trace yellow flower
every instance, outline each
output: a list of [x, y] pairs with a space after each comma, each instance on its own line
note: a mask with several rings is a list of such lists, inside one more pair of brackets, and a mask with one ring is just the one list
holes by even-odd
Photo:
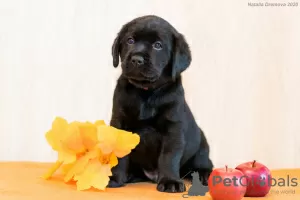
[[125, 156], [131, 152], [131, 150], [135, 148], [140, 141], [140, 137], [136, 134], [134, 134], [109, 126], [99, 126], [97, 127], [98, 139], [99, 141], [98, 146], [104, 154], [108, 154], [113, 152], [117, 157], [121, 158]]
[[49, 170], [44, 177], [46, 179], [50, 178], [60, 167], [62, 167], [65, 183], [73, 180], [77, 181], [77, 190], [84, 190], [93, 187], [102, 190], [104, 190], [108, 183], [111, 172], [111, 168], [118, 164], [118, 159], [127, 155], [137, 146], [140, 141], [140, 139], [138, 135], [106, 125], [103, 120], [99, 120], [94, 123], [86, 122], [74, 122], [68, 123], [64, 118], [57, 117], [52, 124], [52, 129], [46, 133], [46, 138], [52, 149], [58, 152], [58, 157], [57, 161]]
[[69, 166], [67, 170], [68, 170], [66, 174], [65, 173], [64, 181], [67, 182], [71, 180], [76, 174], [79, 174], [84, 171], [84, 170], [90, 159], [94, 159], [98, 157], [100, 152], [95, 150], [87, 153], [83, 156], [79, 158], [76, 162]]
[[98, 142], [97, 133], [97, 126], [105, 125], [105, 123], [103, 120], [99, 120], [94, 123], [95, 124], [88, 122], [84, 123], [80, 123], [78, 124], [80, 132], [81, 137], [83, 144], [88, 150], [93, 149]]
[[83, 172], [77, 175], [75, 175], [74, 180], [78, 181], [77, 182], [77, 189], [80, 190], [84, 190], [88, 189], [92, 187], [96, 188], [100, 190], [105, 190], [106, 186], [107, 186], [110, 179], [109, 178], [112, 174], [111, 170], [111, 166], [108, 164], [103, 164], [96, 159], [93, 159], [88, 162]]
[[[46, 137], [47, 141], [52, 147], [52, 149], [58, 152], [58, 162], [66, 163], [71, 163], [75, 161], [76, 159], [76, 152], [72, 152], [72, 150], [67, 148], [67, 146], [65, 146], [66, 140], [69, 140], [68, 136], [69, 137], [72, 133], [70, 132], [75, 131], [73, 126], [70, 128], [66, 120], [65, 120], [61, 118], [56, 118], [52, 124], [52, 129], [46, 133]], [[76, 131], [74, 135], [76, 138]]]

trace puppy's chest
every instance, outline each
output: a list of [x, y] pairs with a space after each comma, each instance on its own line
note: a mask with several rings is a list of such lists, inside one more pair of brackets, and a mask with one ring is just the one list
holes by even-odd
[[145, 101], [138, 99], [134, 99], [136, 100], [128, 101], [128, 102], [126, 106], [126, 115], [131, 118], [137, 120], [145, 120], [153, 118], [157, 116], [158, 114], [158, 107], [150, 104]]
[[144, 120], [152, 118], [156, 116], [157, 114], [157, 108], [153, 107], [148, 104], [145, 103], [140, 105], [138, 119], [140, 120]]

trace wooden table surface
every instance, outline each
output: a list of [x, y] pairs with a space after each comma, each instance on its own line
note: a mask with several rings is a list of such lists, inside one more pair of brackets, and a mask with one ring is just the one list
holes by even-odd
[[[9, 162], [7, 163], [0, 163], [0, 200], [55, 200], [53, 199], [62, 200], [104, 200], [109, 199], [124, 200], [131, 200], [140, 199], [142, 200], [153, 199], [157, 200], [162, 199], [172, 199], [176, 200], [183, 199], [187, 199], [182, 197], [183, 193], [171, 194], [167, 193], [163, 193], [156, 191], [155, 184], [143, 183], [132, 184], [121, 188], [109, 188], [105, 191], [98, 191], [94, 190], [88, 191], [77, 191], [74, 185], [69, 185], [64, 183], [57, 177], [50, 180], [44, 180], [39, 177], [46, 172], [50, 165], [45, 163], [41, 163]], [[255, 200], [259, 199], [262, 200], [300, 200], [300, 185], [296, 187], [286, 186], [284, 187], [274, 186], [267, 197], [261, 198], [243, 198], [246, 200], [250, 199]], [[273, 170], [272, 174], [276, 179], [283, 178], [287, 180], [288, 175], [292, 178], [297, 178], [298, 183], [300, 184], [300, 169], [284, 169], [280, 170]], [[188, 199], [212, 200], [208, 193], [203, 197], [198, 196], [196, 197], [188, 197]]]

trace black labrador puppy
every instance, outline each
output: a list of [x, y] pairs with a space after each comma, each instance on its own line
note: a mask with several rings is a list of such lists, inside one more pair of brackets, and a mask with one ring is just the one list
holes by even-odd
[[119, 57], [121, 62], [122, 73], [119, 78], [114, 93], [112, 115], [110, 126], [136, 133], [140, 136], [140, 143], [129, 155], [119, 159], [119, 164], [113, 168], [108, 187], [120, 187], [127, 183], [151, 180], [157, 184], [157, 190], [163, 192], [182, 192], [187, 190], [182, 179], [185, 175], [189, 176], [193, 171], [197, 171], [203, 184], [207, 186], [207, 180], [213, 168], [213, 164], [209, 157], [209, 146], [203, 132], [197, 125], [190, 109], [186, 102], [181, 77], [181, 73], [188, 68], [191, 62], [191, 53], [188, 45], [183, 35], [178, 32], [170, 23], [160, 17], [149, 15], [134, 19], [123, 26], [115, 40], [112, 48], [113, 64], [116, 68], [119, 64]]

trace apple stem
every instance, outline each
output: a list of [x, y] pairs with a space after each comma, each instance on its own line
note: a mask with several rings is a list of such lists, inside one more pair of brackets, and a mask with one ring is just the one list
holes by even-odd
[[256, 167], [255, 166], [256, 160], [254, 160], [252, 164], [252, 168]]
[[228, 172], [228, 165], [225, 165], [226, 172]]

